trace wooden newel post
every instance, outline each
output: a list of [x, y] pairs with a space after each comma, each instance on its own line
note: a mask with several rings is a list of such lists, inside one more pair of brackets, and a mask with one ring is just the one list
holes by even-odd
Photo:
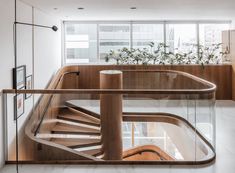
[[[122, 154], [123, 150], [122, 143], [122, 95], [120, 94], [101, 94], [100, 99], [100, 103], [101, 125], [101, 134], [102, 134], [101, 138], [103, 146], [102, 145], [102, 150], [104, 154], [104, 159], [107, 160], [122, 160]], [[121, 71], [113, 70], [106, 70], [100, 72], [100, 89], [122, 89], [122, 73]]]

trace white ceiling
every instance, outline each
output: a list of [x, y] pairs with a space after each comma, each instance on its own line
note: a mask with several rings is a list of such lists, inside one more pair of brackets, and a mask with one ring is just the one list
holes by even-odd
[[[235, 0], [21, 0], [23, 1], [53, 15], [57, 16], [61, 19], [66, 20], [196, 20], [200, 19], [221, 20], [230, 20], [235, 19]], [[130, 10], [130, 7], [137, 7], [137, 10]], [[86, 8], [83, 10], [78, 10], [77, 7], [81, 7]], [[54, 8], [59, 8], [55, 11]]]

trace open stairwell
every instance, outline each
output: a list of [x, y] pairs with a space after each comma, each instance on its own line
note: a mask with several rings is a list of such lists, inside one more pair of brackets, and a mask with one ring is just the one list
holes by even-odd
[[[51, 142], [71, 149], [77, 151], [86, 155], [100, 159], [103, 159], [104, 155], [102, 151], [101, 132], [101, 125], [99, 111], [87, 109], [83, 106], [79, 106], [71, 101], [66, 101], [64, 107], [60, 107], [58, 111], [58, 115], [56, 117], [56, 123], [51, 129], [49, 134], [44, 134], [40, 133], [36, 136], [39, 138], [47, 138]], [[153, 146], [147, 148], [142, 146], [137, 147], [129, 149], [130, 150], [123, 151], [123, 160], [128, 160], [130, 161], [134, 159], [140, 160], [144, 159], [151, 160], [174, 160], [159, 148], [156, 147], [152, 150]], [[140, 155], [140, 153], [146, 153], [147, 150], [147, 155]]]

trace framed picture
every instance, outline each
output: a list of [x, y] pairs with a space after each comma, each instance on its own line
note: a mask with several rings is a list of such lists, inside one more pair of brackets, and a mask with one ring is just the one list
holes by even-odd
[[[25, 89], [27, 90], [28, 88], [28, 90], [32, 89], [32, 75], [30, 75], [26, 77], [26, 84]], [[27, 94], [26, 92], [25, 97], [25, 99], [27, 99], [33, 95], [31, 94]]]
[[16, 68], [13, 68], [13, 89], [20, 89], [24, 87], [25, 87], [26, 73], [26, 66], [24, 65], [22, 66], [20, 66]]
[[23, 94], [18, 94], [14, 96], [14, 120], [15, 120], [20, 117], [20, 116], [24, 114], [24, 105], [25, 107], [24, 102], [24, 94], [22, 93]]

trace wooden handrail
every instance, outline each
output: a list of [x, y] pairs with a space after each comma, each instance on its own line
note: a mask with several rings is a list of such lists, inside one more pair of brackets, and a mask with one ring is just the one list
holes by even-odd
[[[209, 87], [205, 89], [43, 89], [25, 90], [5, 89], [2, 92], [5, 94], [25, 93], [34, 94], [207, 94], [212, 93], [216, 91], [216, 85], [212, 83], [200, 78], [190, 74], [184, 72], [171, 70], [121, 70], [124, 72], [144, 72], [151, 73], [149, 72], [168, 73], [174, 73], [190, 78], [207, 86]], [[66, 74], [73, 73], [78, 73], [78, 71], [70, 71], [72, 72], [67, 72], [62, 75], [58, 81], [57, 85], [58, 84]]]
[[166, 160], [170, 161], [170, 160], [172, 161], [176, 159], [174, 159], [168, 154], [162, 150], [158, 147], [154, 145], [142, 145], [144, 146], [139, 146], [129, 149], [126, 151], [124, 151], [123, 155], [123, 159], [125, 159], [129, 157], [135, 156], [135, 155], [144, 153], [145, 152], [149, 152], [154, 153], [159, 157], [161, 161]]
[[190, 78], [194, 80], [210, 87], [210, 88], [214, 88], [214, 86], [216, 90], [216, 85], [210, 82], [198, 77], [185, 72], [173, 70], [122, 70], [122, 72], [144, 72], [151, 73], [155, 72], [160, 73], [174, 73], [178, 75], [181, 75], [185, 77]]
[[13, 94], [18, 93], [19, 94], [23, 93], [34, 94], [205, 94], [214, 93], [216, 88], [217, 87], [212, 87], [214, 88], [206, 89], [174, 89], [176, 90], [168, 89], [44, 89], [24, 90], [17, 90], [17, 93], [16, 90], [14, 89], [5, 89], [3, 90], [3, 94]]

